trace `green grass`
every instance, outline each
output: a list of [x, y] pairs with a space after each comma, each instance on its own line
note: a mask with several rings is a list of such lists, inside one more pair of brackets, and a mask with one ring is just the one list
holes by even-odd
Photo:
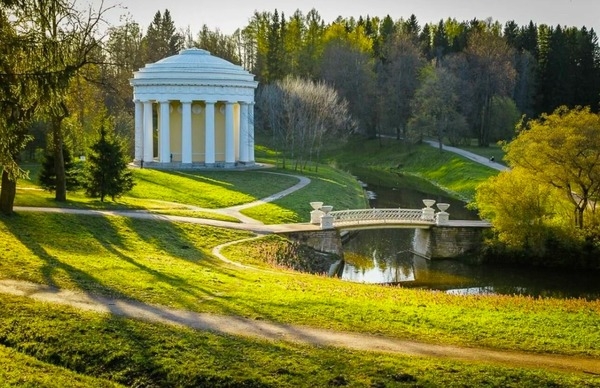
[[[54, 200], [54, 194], [40, 189], [32, 184], [23, 189], [20, 183], [15, 201], [16, 206], [62, 207], [119, 210], [146, 210], [162, 214], [214, 219], [235, 222], [235, 218], [195, 209], [193, 207], [211, 209], [227, 207], [250, 202], [284, 190], [298, 183], [298, 179], [291, 175], [305, 175], [311, 179], [311, 184], [300, 190], [273, 202], [243, 210], [244, 214], [268, 224], [308, 221], [311, 208], [308, 202], [321, 201], [334, 205], [335, 209], [361, 208], [365, 206], [364, 193], [353, 177], [326, 166], [321, 166], [318, 172], [285, 170], [221, 172], [207, 171], [183, 172], [174, 171], [170, 172], [145, 169], [141, 170], [134, 170], [136, 185], [132, 191], [114, 202], [108, 200], [104, 202], [86, 197], [82, 192], [69, 192], [67, 203], [59, 203]], [[268, 172], [278, 172], [277, 176]]]
[[503, 160], [505, 153], [500, 145], [496, 144], [493, 144], [488, 147], [466, 146], [458, 146], [457, 148], [463, 149], [478, 155], [488, 158], [494, 157], [495, 162], [506, 165], [506, 164]]
[[[351, 283], [319, 276], [282, 271], [276, 274], [230, 267], [209, 255], [211, 248], [222, 243], [248, 237], [249, 233], [192, 224], [157, 222], [116, 217], [96, 217], [54, 214], [23, 213], [17, 216], [0, 218], [0, 234], [4, 243], [0, 253], [0, 278], [18, 279], [192, 310], [237, 315], [258, 319], [351, 331], [357, 331], [432, 342], [528, 351], [600, 356], [600, 318], [600, 301], [537, 299], [515, 296], [460, 296], [428, 291]], [[235, 261], [256, 260], [257, 251], [249, 248], [257, 242], [229, 247], [223, 252]]]
[[146, 169], [136, 169], [134, 176], [136, 185], [132, 191], [127, 194], [127, 198], [142, 199], [152, 199], [173, 202], [207, 208], [219, 208], [233, 206], [253, 201], [264, 197], [292, 186], [299, 181], [294, 177], [276, 176], [267, 172], [255, 171], [161, 171]]
[[[284, 270], [267, 272], [233, 267], [215, 259], [209, 252], [216, 245], [249, 237], [249, 233], [199, 225], [108, 217], [24, 213], [0, 218], [0, 278], [19, 279], [71, 289], [198, 311], [242, 316], [255, 319], [441, 343], [524, 351], [600, 357], [600, 301], [541, 299], [518, 296], [462, 296], [398, 287], [359, 284]], [[6, 386], [20, 386], [17, 374], [40, 372], [39, 380], [32, 380], [32, 385], [76, 385], [86, 376], [63, 373], [69, 384], [63, 384], [52, 376], [62, 373], [60, 367], [99, 379], [81, 382], [90, 386], [106, 386], [106, 379], [127, 385], [184, 386], [310, 386], [347, 384], [351, 386], [597, 386], [597, 376], [569, 376], [543, 372], [423, 359], [285, 344], [275, 344], [109, 317], [2, 295], [0, 318], [0, 360], [8, 358], [4, 368]], [[172, 201], [206, 208], [229, 206], [273, 194], [298, 182], [296, 178], [275, 177], [259, 172], [197, 173], [136, 170], [140, 175], [139, 191], [114, 203], [102, 204], [78, 194], [70, 195], [69, 207], [147, 209], [159, 212], [203, 214], [202, 210], [188, 210]], [[339, 167], [353, 163], [376, 174], [399, 173], [410, 176], [428, 176], [439, 186], [468, 198], [476, 182], [495, 172], [426, 146], [403, 155], [392, 140], [381, 147], [375, 142], [352, 143], [335, 161]], [[364, 196], [351, 177], [323, 167], [318, 174], [305, 172], [313, 181], [309, 187], [273, 203], [244, 211], [268, 223], [308, 219], [309, 201], [321, 200], [339, 209], [363, 206]], [[230, 258], [243, 263], [255, 264], [261, 262], [261, 240], [230, 246], [222, 251]], [[21, 204], [54, 203], [50, 195], [38, 190], [19, 190], [17, 199]]]
[[[146, 210], [162, 214], [214, 219], [223, 221], [238, 222], [236, 218], [203, 211], [196, 208], [214, 209], [233, 206], [254, 201], [286, 189], [296, 184], [299, 180], [294, 176], [274, 175], [266, 171], [164, 171], [145, 169], [133, 169], [136, 185], [133, 190], [114, 202], [108, 199], [104, 202], [86, 197], [82, 191], [68, 192], [68, 202], [61, 203], [54, 201], [54, 193], [42, 190], [36, 182], [39, 165], [27, 165], [31, 172], [29, 180], [19, 179], [15, 206], [59, 207], [118, 210]], [[285, 216], [279, 217], [259, 211], [254, 213], [257, 219], [276, 223], [284, 219], [297, 219], [306, 218], [304, 206], [310, 208], [307, 202], [302, 206], [296, 205], [295, 201], [288, 198], [286, 203], [277, 206]], [[323, 196], [327, 199], [335, 197], [330, 193]], [[284, 174], [291, 172], [279, 171]]]
[[[105, 379], [82, 375], [71, 370], [66, 367], [58, 366], [50, 362], [45, 362], [18, 350], [6, 346], [0, 345], [0, 385], [2, 387], [29, 387], [33, 388], [42, 387], [50, 388], [79, 387], [83, 388], [94, 387], [123, 387], [119, 384]], [[0, 299], [5, 307], [7, 301], [2, 295]]]
[[[125, 208], [138, 207], [152, 207], [152, 201], [159, 201], [189, 205], [206, 208], [219, 208], [233, 206], [253, 201], [285, 189], [297, 183], [297, 178], [282, 176], [275, 177], [267, 172], [257, 171], [165, 171], [146, 169], [133, 169], [135, 184], [134, 188], [115, 203], [109, 200], [102, 204], [99, 200], [85, 197], [82, 192], [70, 192], [68, 196], [71, 201], [66, 205], [101, 207], [120, 207]], [[37, 201], [46, 202], [48, 206], [53, 200], [53, 193], [41, 190], [32, 173], [32, 180], [19, 180], [17, 187], [21, 189], [16, 197], [17, 205], [28, 206], [33, 195], [41, 198]], [[63, 204], [54, 204], [54, 206], [63, 206]]]
[[4, 361], [0, 370], [0, 376], [8, 375], [2, 386], [26, 386], [22, 381], [30, 380], [29, 386], [76, 386], [105, 387], [112, 386], [109, 381], [127, 386], [228, 387], [304, 387], [327, 386], [373, 387], [393, 386], [456, 387], [486, 387], [594, 386], [600, 382], [597, 376], [572, 375], [533, 369], [522, 369], [488, 365], [485, 361], [466, 363], [436, 359], [372, 353], [278, 342], [274, 343], [162, 325], [79, 311], [68, 307], [49, 305], [19, 297], [1, 295], [2, 307], [0, 311], [0, 360]]
[[350, 142], [340, 151], [328, 156], [330, 161], [343, 168], [352, 170], [356, 168], [364, 170], [372, 170], [380, 173], [384, 172], [389, 174], [412, 175], [424, 179], [456, 198], [468, 201], [473, 198], [477, 185], [499, 172], [486, 166], [480, 165], [458, 155], [448, 152], [440, 152], [435, 148], [428, 145], [406, 146], [393, 139], [382, 138], [373, 140], [355, 139]]
[[306, 170], [300, 172], [285, 170], [291, 173], [299, 173], [310, 178], [312, 183], [302, 189], [273, 202], [243, 210], [242, 213], [248, 216], [262, 221], [267, 224], [302, 222], [308, 222], [310, 218], [310, 202], [320, 201], [333, 206], [335, 210], [362, 208], [366, 207], [366, 200], [362, 189], [357, 183], [356, 179], [349, 174], [343, 173], [328, 166], [320, 166], [318, 172]]

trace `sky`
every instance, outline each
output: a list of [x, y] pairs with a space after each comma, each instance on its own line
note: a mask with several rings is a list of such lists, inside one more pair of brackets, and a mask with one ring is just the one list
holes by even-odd
[[[108, 16], [109, 22], [118, 25], [119, 15], [129, 13], [134, 21], [138, 22], [145, 30], [158, 10], [163, 11], [168, 8], [175, 24], [179, 28], [190, 26], [193, 33], [198, 32], [205, 23], [212, 30], [219, 29], [222, 33], [231, 34], [238, 28], [244, 28], [255, 11], [283, 11], [288, 18], [298, 8], [305, 14], [313, 8], [318, 11], [325, 23], [330, 23], [339, 16], [346, 17], [373, 16], [384, 17], [389, 14], [394, 21], [414, 14], [422, 27], [426, 23], [436, 23], [449, 17], [455, 18], [459, 21], [490, 18], [503, 24], [512, 19], [519, 25], [526, 25], [531, 20], [538, 25], [542, 24], [593, 28], [598, 34], [600, 30], [600, 0], [343, 0], [316, 1], [312, 0], [230, 0], [220, 1], [210, 0], [104, 0], [105, 5], [121, 4], [121, 8], [111, 10]], [[96, 4], [102, 0], [90, 0]]]

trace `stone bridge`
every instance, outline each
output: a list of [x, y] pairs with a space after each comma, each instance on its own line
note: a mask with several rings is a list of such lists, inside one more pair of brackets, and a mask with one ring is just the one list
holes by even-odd
[[320, 202], [311, 202], [311, 223], [305, 231], [297, 229], [288, 235], [292, 238], [307, 244], [318, 250], [343, 255], [340, 231], [389, 228], [416, 228], [413, 244], [413, 252], [427, 258], [451, 258], [473, 253], [480, 249], [483, 241], [483, 232], [492, 226], [488, 221], [460, 220], [451, 220], [447, 211], [449, 204], [437, 203], [438, 213], [432, 207], [436, 201], [430, 200], [423, 200], [425, 207], [421, 209], [381, 208], [332, 211], [332, 206], [325, 206]]

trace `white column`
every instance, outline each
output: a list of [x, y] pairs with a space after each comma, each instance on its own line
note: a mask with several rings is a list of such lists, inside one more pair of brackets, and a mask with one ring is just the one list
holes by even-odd
[[192, 164], [192, 120], [191, 101], [182, 101], [182, 155], [182, 163]]
[[215, 161], [215, 101], [205, 101], [205, 108], [205, 165], [214, 165]]
[[239, 157], [241, 162], [245, 163], [249, 162], [249, 150], [248, 127], [248, 103], [244, 102], [240, 102], [240, 129], [239, 152]]
[[170, 163], [170, 106], [169, 101], [160, 101], [160, 142], [159, 163]]
[[134, 151], [134, 161], [139, 161], [143, 160], [143, 139], [144, 135], [143, 131], [144, 127], [143, 110], [143, 103], [139, 100], [134, 100], [135, 105], [134, 122], [134, 138], [135, 142]]
[[249, 105], [248, 116], [248, 156], [250, 164], [255, 162], [255, 148], [254, 125], [254, 101]]
[[225, 162], [226, 166], [233, 166], [235, 163], [235, 149], [234, 126], [234, 115], [233, 102], [227, 101], [225, 105]]
[[153, 105], [152, 101], [144, 101], [143, 104], [143, 162], [152, 162], [154, 157], [153, 142]]

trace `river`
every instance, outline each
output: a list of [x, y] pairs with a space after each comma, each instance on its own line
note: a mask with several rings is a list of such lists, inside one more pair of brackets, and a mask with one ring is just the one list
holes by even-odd
[[[546, 297], [600, 299], [600, 273], [592, 271], [570, 271], [563, 269], [545, 269], [472, 264], [460, 259], [431, 261], [410, 252], [415, 229], [382, 229], [355, 232], [344, 245], [344, 263], [338, 269], [338, 275], [345, 280], [366, 283], [398, 284], [404, 287], [416, 287], [442, 291], [455, 294], [517, 294]], [[446, 197], [438, 190], [432, 189], [436, 194], [427, 193], [415, 189], [403, 187], [402, 178], [395, 178], [390, 182], [382, 184], [381, 180], [358, 175], [359, 179], [366, 184], [366, 190], [371, 194], [370, 207], [390, 208], [394, 207], [411, 208], [423, 208], [422, 199], [430, 198], [440, 202], [450, 203], [449, 211], [451, 219], [479, 219], [474, 211], [466, 209], [463, 202]]]

